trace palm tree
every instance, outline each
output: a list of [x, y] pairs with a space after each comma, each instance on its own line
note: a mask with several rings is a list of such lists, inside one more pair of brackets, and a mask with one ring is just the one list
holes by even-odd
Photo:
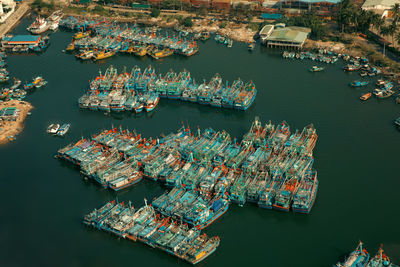
[[393, 23], [388, 26], [389, 30], [389, 33], [387, 33], [391, 36], [392, 42], [393, 44], [394, 42], [394, 36], [397, 30], [396, 24], [395, 24], [393, 20]]
[[372, 24], [377, 31], [378, 32], [379, 32], [381, 28], [384, 24], [384, 20], [377, 14], [374, 14], [372, 20]]
[[398, 34], [395, 36], [395, 38], [396, 40], [399, 45], [400, 45], [400, 31], [396, 33]]
[[[388, 26], [382, 26], [380, 30], [380, 34], [384, 36], [386, 36], [390, 35], [391, 31]], [[383, 43], [384, 47], [383, 48], [383, 56], [385, 56], [385, 48], [386, 40], [384, 40]]]

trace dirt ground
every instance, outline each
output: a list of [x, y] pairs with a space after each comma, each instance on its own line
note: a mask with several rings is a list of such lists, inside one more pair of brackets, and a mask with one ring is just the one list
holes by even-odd
[[20, 111], [19, 115], [16, 121], [0, 121], [0, 144], [4, 144], [10, 141], [8, 137], [9, 136], [14, 136], [14, 137], [21, 132], [22, 132], [24, 125], [25, 118], [27, 117], [29, 111], [33, 109], [33, 106], [29, 103], [24, 101], [13, 100], [0, 103], [0, 109], [7, 107], [17, 107]]

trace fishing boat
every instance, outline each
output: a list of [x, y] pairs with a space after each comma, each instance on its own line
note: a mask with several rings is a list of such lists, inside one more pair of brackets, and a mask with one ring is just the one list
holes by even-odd
[[145, 47], [140, 47], [133, 53], [137, 56], [145, 56], [147, 53], [147, 48]]
[[34, 88], [36, 86], [32, 83], [34, 82], [26, 82], [24, 85], [24, 90], [29, 90]]
[[0, 83], [3, 83], [8, 81], [9, 79], [9, 78], [8, 74], [0, 74]]
[[93, 51], [95, 50], [85, 50], [80, 53], [75, 55], [78, 59], [87, 60], [93, 57], [95, 52]]
[[111, 57], [115, 55], [115, 51], [102, 51], [95, 53], [93, 56], [93, 60], [95, 60], [95, 61]]
[[368, 92], [370, 93], [362, 94], [364, 95], [360, 96], [360, 100], [366, 101], [367, 100], [372, 96], [372, 93]]
[[50, 30], [55, 31], [57, 30], [59, 26], [59, 22], [57, 21], [53, 21], [55, 22], [51, 22], [49, 28]]
[[66, 124], [61, 125], [58, 130], [57, 133], [58, 136], [63, 136], [68, 132], [70, 128], [70, 124], [68, 123], [64, 123]]
[[142, 173], [138, 171], [134, 171], [133, 173], [128, 176], [123, 176], [109, 182], [109, 187], [115, 191], [118, 191], [138, 183], [142, 180], [143, 176], [143, 174]]
[[230, 39], [228, 41], [227, 47], [230, 48], [233, 46], [233, 41], [234, 40]]
[[363, 243], [360, 241], [358, 245], [354, 251], [350, 253], [350, 255], [346, 258], [344, 262], [340, 262], [335, 265], [335, 267], [365, 267], [367, 264], [369, 260], [370, 256], [368, 252], [363, 248]]
[[80, 31], [82, 32], [79, 32], [75, 34], [74, 34], [73, 38], [74, 40], [78, 40], [89, 36], [90, 34], [90, 32], [89, 31], [83, 32], [85, 31]]
[[53, 12], [47, 19], [50, 21], [60, 21], [63, 15], [63, 14], [62, 10], [57, 10]]
[[50, 124], [47, 129], [47, 133], [52, 134], [57, 134], [58, 130], [59, 130], [60, 126], [59, 124]]
[[324, 70], [324, 67], [314, 66], [313, 66], [308, 70], [311, 72], [320, 72]]
[[377, 98], [381, 98], [382, 99], [387, 98], [391, 96], [395, 93], [394, 91], [390, 89], [386, 90], [380, 89], [374, 89], [373, 93]]
[[166, 57], [172, 55], [174, 53], [172, 49], [166, 48], [165, 49], [153, 51], [151, 54], [151, 55], [154, 59], [158, 59]]
[[357, 71], [361, 69], [362, 65], [358, 64], [349, 64], [344, 67], [342, 68], [346, 71]]
[[400, 117], [398, 117], [394, 122], [396, 126], [400, 129]]
[[204, 30], [201, 34], [200, 40], [204, 41], [208, 40], [211, 36], [211, 34], [209, 32], [205, 31]]
[[355, 87], [362, 87], [368, 85], [369, 82], [367, 81], [362, 81], [356, 80], [358, 81], [354, 81], [350, 83], [350, 86]]
[[75, 50], [75, 42], [71, 41], [73, 42], [69, 43], [66, 49], [66, 51], [70, 52]]
[[36, 88], [40, 88], [45, 85], [47, 84], [47, 80], [46, 82], [41, 76], [38, 76], [34, 78], [32, 82], [33, 86]]
[[35, 20], [27, 29], [27, 30], [33, 34], [39, 34], [43, 33], [49, 29], [50, 25], [47, 21], [47, 20], [39, 16]]
[[14, 78], [14, 83], [10, 88], [11, 90], [15, 90], [15, 89], [19, 88], [22, 82], [20, 79], [18, 79]]
[[152, 94], [147, 100], [145, 105], [144, 107], [146, 111], [146, 112], [150, 112], [155, 109], [155, 108], [158, 104], [160, 97], [159, 98], [158, 94]]
[[139, 113], [143, 110], [144, 106], [143, 102], [140, 99], [134, 104], [133, 109], [135, 112], [135, 113]]
[[397, 267], [396, 265], [392, 263], [390, 259], [384, 252], [381, 245], [376, 255], [372, 258], [371, 259], [366, 266], [367, 267]]
[[294, 212], [309, 214], [313, 206], [316, 198], [318, 187], [317, 171], [311, 171], [310, 173], [306, 174], [304, 178], [300, 182], [299, 186], [293, 197], [292, 208]]

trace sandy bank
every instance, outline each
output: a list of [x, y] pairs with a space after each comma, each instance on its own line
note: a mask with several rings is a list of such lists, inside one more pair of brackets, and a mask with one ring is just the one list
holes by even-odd
[[2, 144], [6, 143], [10, 141], [8, 137], [10, 136], [14, 136], [14, 137], [21, 132], [22, 132], [24, 125], [25, 118], [27, 117], [28, 113], [33, 107], [30, 103], [24, 101], [13, 100], [9, 101], [0, 103], [0, 109], [7, 107], [17, 107], [20, 111], [19, 115], [16, 121], [0, 121], [0, 144]]

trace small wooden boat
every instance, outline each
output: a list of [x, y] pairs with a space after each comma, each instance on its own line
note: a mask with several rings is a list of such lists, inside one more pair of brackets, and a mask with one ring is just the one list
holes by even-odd
[[360, 87], [368, 85], [369, 82], [367, 81], [354, 81], [350, 83], [350, 86], [355, 87]]
[[248, 50], [251, 51], [253, 51], [255, 47], [255, 43], [250, 43], [248, 46]]
[[47, 133], [52, 134], [57, 134], [58, 130], [59, 130], [60, 126], [59, 124], [53, 124], [49, 125], [47, 129]]
[[311, 72], [320, 72], [324, 70], [324, 67], [313, 66], [308, 70]]
[[372, 93], [365, 93], [367, 94], [363, 94], [360, 98], [360, 100], [366, 101], [367, 100], [372, 96]]

